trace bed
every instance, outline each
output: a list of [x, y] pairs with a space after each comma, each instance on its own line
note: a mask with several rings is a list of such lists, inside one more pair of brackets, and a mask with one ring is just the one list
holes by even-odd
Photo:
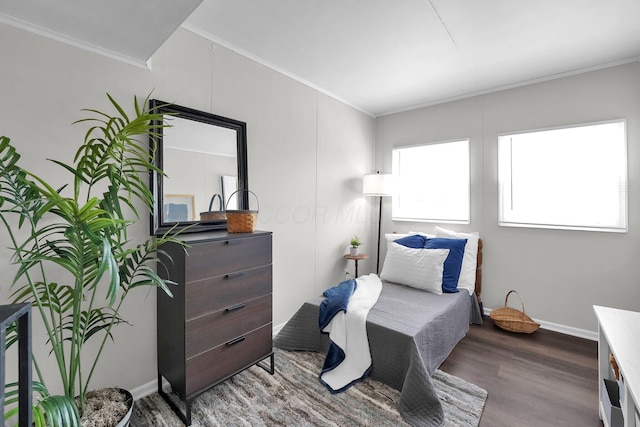
[[[371, 378], [378, 380], [400, 391], [398, 410], [405, 421], [414, 426], [437, 426], [442, 424], [444, 417], [442, 407], [431, 381], [431, 376], [468, 331], [470, 323], [482, 323], [481, 303], [482, 279], [482, 240], [478, 239], [475, 273], [475, 288], [473, 293], [461, 288], [461, 292], [437, 294], [383, 280], [382, 291], [378, 300], [369, 312], [366, 323], [372, 362]], [[304, 303], [274, 339], [274, 346], [287, 350], [310, 351], [326, 353], [329, 346], [328, 336], [320, 332], [318, 326], [319, 305], [324, 298], [319, 296]]]

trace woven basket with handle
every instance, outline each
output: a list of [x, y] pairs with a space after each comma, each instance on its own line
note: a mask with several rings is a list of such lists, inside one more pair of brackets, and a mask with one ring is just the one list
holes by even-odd
[[[524, 302], [516, 290], [510, 290], [505, 297], [505, 307], [493, 309], [490, 315], [491, 318], [498, 327], [511, 332], [522, 333], [533, 333], [541, 326], [525, 314], [525, 306]], [[522, 311], [507, 306], [509, 296], [514, 292], [520, 299], [522, 307]]]
[[[200, 220], [204, 222], [211, 221], [218, 221], [226, 219], [226, 212], [224, 211], [224, 207], [222, 197], [218, 194], [214, 194], [210, 200], [209, 209], [207, 212], [200, 212]], [[217, 198], [218, 199], [220, 207], [219, 211], [214, 211], [212, 210], [214, 202]]]
[[231, 194], [227, 203], [227, 207], [233, 195], [240, 191], [244, 191], [252, 194], [258, 202], [258, 210], [226, 210], [227, 218], [227, 231], [230, 233], [251, 233], [255, 231], [256, 222], [259, 209], [259, 202], [257, 196], [251, 190], [240, 190]]

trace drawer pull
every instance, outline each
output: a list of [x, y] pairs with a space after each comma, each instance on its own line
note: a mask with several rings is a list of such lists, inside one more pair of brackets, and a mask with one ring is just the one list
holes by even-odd
[[230, 246], [233, 245], [237, 245], [242, 243], [242, 239], [234, 239], [232, 240], [228, 240], [227, 239], [226, 244]]
[[225, 276], [228, 279], [235, 279], [244, 276], [245, 273], [243, 272], [237, 272], [233, 273], [230, 273]]
[[245, 304], [243, 303], [241, 303], [227, 308], [226, 307], [225, 312], [232, 312], [241, 309], [245, 307]]
[[240, 336], [226, 343], [227, 346], [232, 346], [245, 340], [245, 336]]

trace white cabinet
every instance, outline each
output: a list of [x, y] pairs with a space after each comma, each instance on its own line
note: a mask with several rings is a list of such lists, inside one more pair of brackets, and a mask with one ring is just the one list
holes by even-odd
[[637, 405], [640, 397], [640, 365], [637, 360], [640, 355], [640, 313], [631, 311], [599, 306], [593, 306], [598, 322], [599, 406], [599, 413], [605, 427], [611, 427], [607, 419], [602, 394], [605, 379], [615, 379], [612, 373], [609, 360], [609, 353], [613, 354], [617, 363], [620, 374], [619, 388], [621, 409], [625, 427], [640, 427], [637, 423], [638, 415]]

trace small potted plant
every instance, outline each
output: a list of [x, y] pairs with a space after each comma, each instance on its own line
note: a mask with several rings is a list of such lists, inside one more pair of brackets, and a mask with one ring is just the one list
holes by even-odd
[[350, 255], [354, 256], [358, 255], [359, 251], [359, 246], [362, 244], [358, 237], [359, 236], [354, 236], [350, 241], [351, 248], [350, 249]]

